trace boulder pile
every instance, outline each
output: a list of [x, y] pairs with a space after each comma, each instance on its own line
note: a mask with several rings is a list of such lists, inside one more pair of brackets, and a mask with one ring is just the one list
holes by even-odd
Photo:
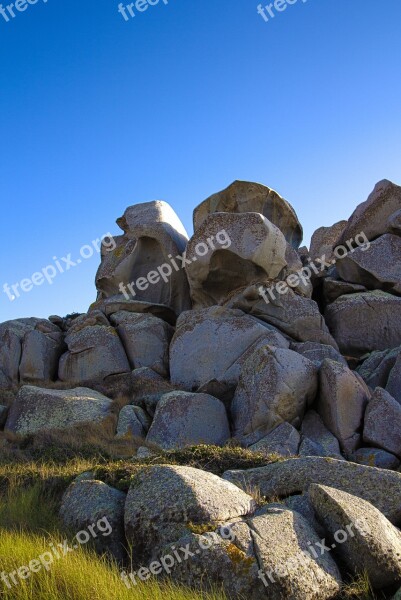
[[[401, 337], [401, 187], [384, 179], [347, 220], [315, 231], [309, 248], [301, 247], [302, 227], [292, 206], [274, 191], [260, 184], [238, 181], [202, 202], [194, 211], [194, 233], [190, 240], [175, 211], [162, 200], [131, 206], [117, 222], [124, 234], [114, 238], [114, 249], [102, 247], [101, 265], [96, 276], [97, 298], [86, 314], [17, 319], [0, 324], [0, 429], [22, 435], [102, 421], [111, 414], [115, 397], [124, 390], [130, 401], [120, 410], [115, 437], [134, 436], [165, 451], [201, 444], [236, 444], [279, 460], [256, 469], [228, 471], [221, 477], [190, 467], [148, 466], [133, 481], [127, 496], [92, 478], [74, 482], [65, 495], [61, 512], [67, 524], [82, 527], [105, 510], [115, 527], [108, 549], [119, 561], [130, 544], [139, 570], [165, 556], [175, 556], [174, 568], [162, 566], [159, 572], [200, 588], [208, 580], [222, 585], [230, 597], [321, 600], [335, 597], [348, 574], [366, 571], [375, 590], [401, 586]], [[177, 560], [177, 548], [186, 548], [188, 559]], [[266, 504], [255, 503], [255, 489]]]

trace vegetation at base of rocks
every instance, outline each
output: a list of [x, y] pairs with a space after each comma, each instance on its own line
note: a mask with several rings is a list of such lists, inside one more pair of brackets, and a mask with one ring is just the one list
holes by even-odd
[[366, 573], [364, 573], [356, 577], [350, 582], [344, 586], [336, 600], [383, 600], [394, 597], [392, 593], [390, 595], [380, 592], [375, 592], [372, 588], [368, 577]]

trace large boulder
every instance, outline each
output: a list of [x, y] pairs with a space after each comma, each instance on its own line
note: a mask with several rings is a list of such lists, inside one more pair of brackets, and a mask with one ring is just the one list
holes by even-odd
[[283, 423], [274, 429], [271, 433], [264, 437], [256, 443], [250, 446], [249, 449], [255, 452], [260, 452], [269, 455], [274, 454], [285, 457], [297, 455], [300, 442], [300, 434], [290, 423]]
[[364, 233], [368, 240], [373, 240], [382, 235], [390, 231], [393, 223], [392, 218], [393, 214], [399, 211], [401, 206], [401, 187], [387, 180], [382, 180], [376, 184], [375, 188], [366, 201], [358, 205], [349, 220], [338, 241], [338, 244], [344, 244], [362, 233]]
[[8, 321], [0, 324], [0, 389], [7, 389], [21, 382], [26, 383], [37, 383], [55, 380], [57, 376], [59, 358], [63, 351], [63, 334], [59, 327], [45, 319], [33, 318], [27, 318]]
[[374, 389], [377, 387], [385, 388], [391, 371], [396, 363], [397, 358], [401, 351], [401, 347], [379, 351], [375, 351], [370, 354], [356, 370], [370, 388]]
[[32, 386], [23, 386], [17, 396], [9, 411], [5, 429], [14, 433], [22, 435], [45, 431], [49, 429], [66, 428], [79, 424], [90, 422], [98, 424], [111, 414], [112, 401], [108, 398], [99, 393], [87, 388], [77, 388], [69, 390], [60, 390], [44, 389]]
[[375, 350], [383, 350], [397, 347], [401, 345], [401, 298], [395, 296], [382, 291], [373, 291], [371, 292], [361, 293], [342, 296], [328, 306], [325, 312], [325, 319], [343, 355], [358, 358]]
[[311, 238], [311, 242], [309, 252], [310, 257], [312, 261], [316, 261], [318, 259], [323, 259], [328, 262], [333, 259], [333, 247], [347, 224], [347, 221], [342, 220], [329, 227], [320, 227], [314, 232]]
[[117, 560], [123, 560], [126, 556], [126, 543], [124, 533], [124, 508], [126, 496], [120, 491], [111, 487], [100, 481], [84, 478], [72, 483], [63, 495], [60, 511], [60, 515], [65, 526], [71, 528], [74, 532], [89, 531], [93, 540], [97, 551], [101, 553], [108, 552]]
[[119, 414], [117, 426], [117, 436], [122, 437], [128, 435], [136, 437], [145, 438], [150, 426], [150, 418], [144, 410], [138, 406], [126, 405], [121, 410]]
[[129, 490], [125, 506], [125, 529], [128, 542], [132, 544], [134, 558], [141, 555], [143, 563], [160, 553], [165, 545], [188, 533], [187, 525], [209, 525], [222, 523], [252, 513], [256, 507], [255, 500], [232, 484], [210, 473], [189, 467], [170, 466], [153, 466], [145, 468], [134, 477]]
[[378, 468], [383, 469], [398, 470], [401, 464], [400, 460], [397, 457], [390, 453], [378, 448], [367, 447], [365, 448], [359, 448], [355, 453], [350, 456], [350, 460], [355, 463]]
[[132, 369], [148, 367], [162, 376], [167, 376], [169, 372], [169, 344], [174, 332], [174, 328], [164, 321], [150, 314], [137, 314], [126, 311], [121, 311], [113, 314], [110, 318], [123, 344]]
[[320, 600], [333, 598], [339, 591], [342, 581], [340, 572], [330, 553], [323, 554], [319, 552], [312, 553], [311, 548], [314, 544], [317, 550], [320, 539], [316, 532], [302, 515], [284, 506], [273, 505], [268, 507], [264, 515], [255, 517], [249, 520], [256, 555], [261, 568], [260, 576], [266, 587], [266, 593], [265, 597], [274, 600], [289, 598], [296, 600]]
[[208, 444], [222, 446], [230, 438], [230, 430], [226, 410], [222, 402], [210, 395], [201, 393], [198, 394], [180, 391], [175, 391], [164, 395], [158, 403], [152, 424], [146, 440], [155, 444], [164, 449], [182, 448], [193, 445], [202, 444]]
[[262, 345], [248, 358], [242, 369], [238, 386], [235, 393], [231, 408], [231, 412], [234, 426], [234, 436], [247, 446], [254, 444], [260, 440], [277, 426], [286, 421], [294, 426], [299, 426], [305, 411], [313, 401], [317, 391], [317, 368], [313, 363], [299, 354], [290, 350]]
[[[311, 455], [325, 456], [342, 460], [343, 458], [341, 454], [340, 447], [338, 440], [324, 424], [318, 413], [313, 410], [309, 410], [305, 415], [301, 427], [301, 432], [304, 437], [303, 442], [307, 440], [316, 445], [315, 452]], [[305, 450], [305, 445], [303, 444]]]
[[323, 361], [327, 358], [339, 362], [347, 367], [347, 363], [343, 356], [332, 346], [318, 343], [319, 342], [301, 342], [303, 343], [294, 342], [290, 344], [290, 349], [298, 353], [316, 363], [320, 367]]
[[172, 340], [170, 348], [170, 371], [172, 384], [193, 391], [213, 380], [221, 383], [230, 388], [235, 388], [238, 382], [241, 366], [249, 352], [261, 342], [288, 349], [289, 343], [279, 332], [253, 317], [249, 316], [238, 310], [232, 310], [220, 307], [184, 312], [177, 321], [177, 328]]
[[397, 525], [401, 523], [401, 473], [359, 465], [354, 463], [327, 458], [313, 457], [292, 458], [257, 468], [245, 470], [234, 470], [225, 472], [223, 478], [245, 489], [259, 489], [261, 494], [268, 498], [284, 497], [307, 491], [312, 483], [316, 483], [340, 489], [370, 502], [392, 522]]
[[346, 282], [336, 279], [333, 277], [328, 276], [323, 279], [322, 286], [322, 293], [325, 304], [330, 304], [334, 302], [339, 297], [344, 295], [358, 293], [367, 291], [363, 285]]
[[355, 574], [366, 573], [373, 588], [378, 589], [396, 584], [401, 582], [401, 533], [385, 517], [382, 513], [371, 504], [364, 500], [339, 490], [319, 485], [312, 485], [309, 490], [309, 495], [317, 515], [335, 541], [332, 546], [339, 554], [350, 570]]
[[131, 368], [125, 351], [121, 341], [115, 329], [109, 324], [100, 324], [90, 325], [86, 319], [81, 322], [78, 318], [69, 330], [65, 339], [69, 350], [61, 356], [59, 367], [59, 380], [74, 383], [83, 383], [100, 382], [112, 375], [131, 372]]
[[[190, 261], [185, 267], [188, 278], [193, 305], [195, 309], [219, 304], [228, 298], [231, 292], [257, 281], [266, 282], [272, 278], [276, 278], [288, 264], [286, 256], [287, 242], [279, 229], [259, 213], [243, 213], [239, 214], [217, 213], [207, 217], [188, 243], [187, 252]], [[303, 268], [300, 261], [299, 268]]]
[[211, 196], [195, 208], [193, 216], [194, 226], [194, 231], [198, 230], [210, 214], [217, 213], [248, 213], [252, 212], [261, 214], [281, 230], [289, 244], [297, 249], [302, 241], [303, 234], [302, 227], [292, 206], [275, 191], [261, 184], [244, 181], [234, 181], [229, 187]]
[[386, 386], [386, 390], [392, 395], [397, 402], [401, 405], [401, 352], [399, 352], [393, 367], [390, 372]]
[[149, 305], [165, 305], [174, 311], [177, 315], [191, 307], [186, 273], [179, 258], [184, 254], [188, 238], [186, 231], [173, 209], [164, 201], [154, 201], [135, 205], [128, 208], [117, 223], [124, 232], [123, 236], [115, 238], [116, 247], [113, 251], [102, 252], [102, 261], [96, 276], [96, 286], [98, 290], [98, 300], [118, 296], [123, 293], [126, 298], [145, 302]]
[[296, 293], [288, 287], [285, 294], [280, 294], [274, 286], [260, 285], [251, 285], [243, 291], [233, 295], [224, 303], [224, 307], [240, 310], [272, 325], [285, 335], [298, 342], [315, 342], [338, 349], [337, 343], [331, 335], [317, 304], [314, 300]]
[[360, 247], [350, 252], [343, 258], [337, 262], [337, 270], [341, 278], [345, 281], [362, 285], [368, 289], [380, 289], [397, 294], [401, 294], [401, 237], [391, 234], [387, 234], [380, 237], [371, 243], [369, 248], [364, 247]]
[[365, 415], [363, 434], [363, 438], [365, 442], [373, 446], [381, 448], [401, 458], [401, 404], [394, 400], [390, 394], [381, 388], [376, 389], [367, 407]]
[[347, 367], [336, 361], [325, 359], [319, 372], [319, 392], [317, 410], [327, 428], [334, 434], [339, 441], [343, 451], [348, 452], [355, 450], [360, 441], [364, 413], [370, 397], [370, 391], [364, 382]]

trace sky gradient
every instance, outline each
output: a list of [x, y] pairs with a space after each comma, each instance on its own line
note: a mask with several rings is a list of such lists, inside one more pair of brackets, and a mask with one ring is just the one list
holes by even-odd
[[191, 235], [193, 207], [236, 179], [258, 181], [275, 189], [293, 205], [303, 226], [307, 244], [314, 229], [349, 217], [356, 205], [365, 200], [377, 181], [387, 178], [401, 184], [401, 1], [389, 0], [381, 3], [370, 0], [300, 0], [266, 23], [256, 11], [258, 0], [174, 0], [154, 6], [126, 22], [118, 10], [118, 0], [39, 0], [8, 22], [0, 16], [0, 194], [2, 213], [3, 256], [0, 281], [0, 321], [14, 318], [86, 311], [96, 296], [94, 277], [100, 259], [97, 253], [54, 279], [53, 285], [45, 283], [11, 302], [3, 291], [3, 283], [14, 284], [69, 254], [78, 256], [80, 248], [106, 233], [119, 234], [115, 221], [130, 204], [163, 198], [172, 205]]

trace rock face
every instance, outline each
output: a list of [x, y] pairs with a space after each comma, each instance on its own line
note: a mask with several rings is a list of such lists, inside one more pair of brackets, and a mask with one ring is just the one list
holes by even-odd
[[188, 238], [185, 229], [174, 211], [166, 202], [156, 201], [130, 206], [117, 222], [125, 234], [115, 239], [117, 248], [108, 252], [102, 252], [102, 262], [96, 277], [96, 286], [98, 290], [98, 299], [108, 298], [124, 293], [127, 297], [150, 304], [163, 305], [172, 309], [177, 315], [190, 308], [189, 290], [185, 272], [179, 259], [176, 262], [178, 270], [171, 261], [184, 254]]
[[368, 289], [380, 289], [397, 294], [401, 294], [401, 236], [390, 234], [386, 234], [373, 241], [368, 249], [358, 248], [354, 251], [346, 256], [337, 263], [337, 269], [340, 276], [344, 281], [362, 285]]
[[315, 449], [318, 453], [312, 455], [325, 456], [342, 460], [342, 457], [338, 440], [325, 426], [320, 416], [313, 410], [309, 410], [304, 417], [301, 428], [301, 432], [304, 437], [311, 442], [316, 445]]
[[358, 465], [354, 463], [327, 458], [313, 457], [295, 458], [261, 467], [247, 470], [227, 471], [222, 477], [242, 488], [253, 489], [259, 489], [261, 494], [269, 498], [280, 496], [287, 496], [307, 491], [312, 483], [317, 483], [344, 491], [370, 502], [388, 518], [393, 524], [401, 524], [401, 474], [385, 470]]
[[393, 225], [393, 215], [400, 210], [401, 202], [401, 188], [388, 180], [384, 180], [377, 183], [372, 193], [365, 202], [361, 203], [355, 210], [349, 219], [348, 223], [338, 241], [339, 244], [343, 244], [352, 238], [363, 232], [369, 240], [373, 240], [390, 231]]
[[300, 425], [305, 411], [315, 397], [317, 389], [317, 369], [313, 363], [299, 354], [290, 350], [265, 346], [261, 346], [250, 356], [243, 366], [238, 386], [232, 403], [231, 410], [234, 426], [234, 436], [245, 445], [255, 444], [276, 427], [285, 421], [295, 426]]
[[283, 234], [279, 229], [259, 213], [243, 213], [239, 214], [217, 213], [207, 217], [188, 243], [187, 253], [191, 261], [186, 267], [193, 306], [196, 309], [222, 303], [232, 291], [257, 281], [264, 282], [277, 277], [288, 263], [286, 259], [287, 243]]
[[355, 463], [378, 468], [396, 470], [400, 467], [401, 463], [397, 457], [390, 453], [378, 448], [359, 448], [350, 458], [351, 461]]
[[337, 437], [344, 452], [354, 451], [360, 441], [364, 413], [370, 397], [370, 393], [366, 385], [348, 368], [336, 361], [325, 359], [319, 373], [320, 383], [319, 390], [318, 411], [325, 425]]
[[145, 438], [150, 425], [150, 419], [144, 410], [136, 406], [127, 405], [120, 410], [117, 428], [117, 436], [131, 435], [137, 437]]
[[395, 363], [389, 374], [386, 389], [394, 398], [401, 406], [401, 353], [398, 353]]
[[401, 458], [401, 405], [397, 402], [383, 389], [377, 387], [368, 405], [366, 410], [363, 434], [364, 441], [372, 445], [383, 449]]
[[288, 242], [296, 249], [302, 241], [303, 232], [293, 207], [273, 190], [260, 184], [243, 181], [235, 181], [226, 189], [211, 196], [195, 208], [193, 218], [195, 232], [199, 229], [210, 214], [217, 213], [259, 213], [281, 230]]
[[120, 311], [113, 314], [110, 319], [115, 327], [124, 347], [132, 369], [137, 369], [143, 367], [148, 367], [162, 376], [168, 376], [169, 370], [169, 345], [174, 332], [174, 328], [164, 321], [150, 314], [140, 314], [124, 311]]
[[[238, 310], [231, 310], [219, 307], [187, 312], [181, 315], [177, 322], [177, 328], [170, 347], [170, 370], [172, 383], [193, 392], [211, 381], [216, 381], [229, 388], [233, 388], [237, 385], [242, 365], [247, 355], [257, 344], [262, 342], [287, 349], [289, 344], [279, 332], [256, 319]], [[224, 346], [224, 352], [219, 351]]]
[[333, 260], [333, 248], [335, 244], [347, 225], [347, 221], [341, 221], [329, 227], [321, 227], [314, 232], [311, 239], [310, 250], [310, 257], [313, 261], [324, 258], [328, 261]]
[[296, 455], [300, 444], [300, 434], [293, 426], [288, 423], [283, 423], [276, 428], [269, 434], [256, 443], [249, 447], [249, 449], [258, 452], [262, 452], [268, 455], [275, 454], [286, 457]]
[[375, 291], [342, 296], [327, 307], [325, 314], [326, 321], [343, 355], [359, 358], [365, 354], [377, 350], [383, 350], [396, 347], [401, 345], [401, 298], [392, 295], [382, 291]]
[[366, 572], [374, 588], [378, 589], [392, 585], [401, 583], [401, 536], [399, 531], [371, 504], [361, 499], [339, 490], [319, 485], [311, 485], [309, 495], [319, 519], [323, 522], [325, 527], [335, 540], [337, 550], [350, 569], [356, 574]]
[[357, 369], [358, 374], [363, 378], [370, 388], [374, 389], [377, 387], [385, 388], [391, 371], [395, 364], [398, 356], [401, 351], [401, 347], [388, 350], [372, 352]]
[[32, 386], [23, 386], [20, 390], [14, 403], [10, 409], [5, 428], [14, 433], [23, 435], [55, 428], [67, 428], [77, 424], [89, 422], [102, 422], [110, 413], [112, 401], [101, 394], [86, 388], [77, 388], [70, 390], [58, 390], [44, 389]]
[[125, 494], [97, 480], [81, 480], [71, 484], [63, 496], [60, 512], [61, 517], [65, 525], [77, 532], [84, 530], [91, 532], [97, 551], [110, 553], [117, 561], [126, 558], [126, 544], [123, 525]]
[[178, 391], [165, 394], [157, 405], [153, 422], [146, 439], [164, 449], [182, 448], [193, 445], [202, 444], [209, 444], [221, 446], [230, 438], [230, 430], [226, 410], [221, 401], [207, 394], [200, 394]]
[[173, 466], [153, 466], [145, 469], [136, 476], [130, 487], [125, 506], [125, 528], [127, 539], [133, 546], [133, 551], [141, 554], [146, 559], [158, 555], [158, 550], [189, 532], [185, 527], [189, 522], [195, 525], [221, 523], [253, 512], [256, 507], [254, 500], [229, 482], [223, 480], [216, 476], [194, 468]]

